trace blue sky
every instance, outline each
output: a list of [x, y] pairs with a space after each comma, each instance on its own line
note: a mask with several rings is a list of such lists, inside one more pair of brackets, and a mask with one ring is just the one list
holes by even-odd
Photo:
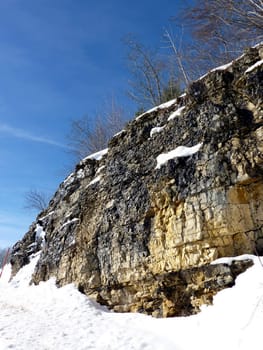
[[121, 40], [126, 34], [133, 33], [145, 44], [161, 45], [163, 28], [169, 25], [169, 19], [176, 14], [178, 2], [173, 0], [109, 1], [69, 0], [1, 0], [0, 6], [0, 170], [0, 247], [13, 244], [24, 235], [36, 214], [24, 209], [24, 197], [28, 190], [35, 189], [52, 194], [67, 174], [70, 157], [67, 151], [67, 136], [69, 132], [71, 120], [96, 113], [104, 100], [113, 95], [123, 104], [127, 106], [127, 110], [132, 110], [131, 104], [125, 93], [128, 77], [125, 61], [125, 50]]

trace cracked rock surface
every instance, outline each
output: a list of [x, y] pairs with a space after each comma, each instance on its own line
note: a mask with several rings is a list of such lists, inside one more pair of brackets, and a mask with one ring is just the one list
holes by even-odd
[[[73, 173], [62, 183], [45, 211], [40, 213], [23, 238], [13, 247], [12, 258], [13, 274], [29, 261], [31, 254], [42, 251], [32, 279], [35, 284], [54, 276], [59, 286], [74, 282], [81, 291], [116, 311], [138, 311], [162, 317], [197, 313], [202, 303], [211, 303], [213, 295], [219, 290], [233, 285], [236, 276], [251, 265], [250, 261], [237, 262], [229, 266], [222, 264], [210, 265], [211, 261], [224, 256], [233, 256], [249, 253], [263, 254], [263, 85], [262, 65], [257, 64], [263, 57], [263, 44], [248, 50], [239, 58], [225, 68], [215, 69], [199, 80], [192, 83], [184, 95], [147, 112], [130, 122], [125, 129], [110, 141], [108, 150], [95, 157], [90, 156], [80, 162]], [[156, 162], [161, 156], [165, 160], [161, 165]]]

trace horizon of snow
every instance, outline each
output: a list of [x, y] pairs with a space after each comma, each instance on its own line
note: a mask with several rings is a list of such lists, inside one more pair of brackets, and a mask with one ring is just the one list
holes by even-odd
[[158, 169], [167, 162], [171, 159], [177, 158], [180, 157], [187, 157], [192, 155], [198, 152], [202, 145], [202, 143], [200, 143], [196, 145], [191, 147], [183, 146], [179, 146], [173, 150], [167, 153], [163, 153], [158, 156], [157, 155], [156, 161], [157, 159], [157, 164], [155, 168], [156, 169]]
[[[29, 283], [40, 254], [33, 256], [30, 263], [22, 268], [12, 280], [8, 283], [11, 271], [10, 265], [6, 266], [0, 281], [0, 350], [14, 349], [18, 350], [43, 349], [72, 350], [132, 350], [187, 350], [192, 349], [213, 350], [220, 350], [224, 349], [235, 350], [259, 349], [261, 342], [261, 333], [263, 314], [263, 269], [259, 258], [251, 255], [234, 258], [235, 259], [253, 258], [254, 265], [237, 277], [235, 286], [221, 291], [214, 298], [213, 305], [202, 307], [200, 313], [194, 316], [159, 319], [136, 313], [124, 313], [120, 314], [111, 312], [82, 294], [71, 284], [57, 289], [53, 278], [36, 286]], [[231, 258], [224, 258], [224, 263], [230, 262]]]

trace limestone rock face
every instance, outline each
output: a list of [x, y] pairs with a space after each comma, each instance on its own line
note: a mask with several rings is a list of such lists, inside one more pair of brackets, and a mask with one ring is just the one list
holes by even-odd
[[228, 265], [209, 265], [215, 258], [251, 253], [263, 254], [263, 113], [262, 108], [263, 90], [262, 75], [263, 44], [248, 50], [239, 58], [229, 65], [215, 69], [199, 80], [192, 83], [185, 94], [176, 99], [145, 113], [129, 123], [126, 128], [110, 141], [108, 151], [88, 157], [78, 164], [75, 171], [60, 186], [45, 212], [40, 213], [24, 238], [14, 246], [12, 255], [13, 273], [29, 261], [31, 254], [42, 251], [31, 282], [37, 283], [55, 276], [58, 286], [74, 282], [81, 291], [117, 311], [139, 311], [158, 316], [186, 315], [197, 312], [201, 303], [209, 303], [216, 291], [234, 284], [235, 276], [249, 267], [250, 261]]

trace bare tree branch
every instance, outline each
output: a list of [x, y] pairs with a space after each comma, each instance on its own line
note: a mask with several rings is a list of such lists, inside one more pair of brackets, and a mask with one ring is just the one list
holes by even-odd
[[[186, 86], [188, 85], [190, 81], [185, 69], [184, 66], [180, 52], [175, 43], [175, 39], [173, 38], [171, 33], [167, 30], [165, 30], [164, 35], [165, 38], [167, 39], [169, 46], [172, 50], [178, 63], [179, 68], [183, 76]], [[180, 41], [180, 47], [182, 44], [182, 35]]]
[[72, 121], [70, 134], [68, 135], [71, 152], [74, 155], [76, 162], [84, 158], [89, 154], [96, 152], [107, 147], [109, 141], [112, 136], [122, 129], [127, 120], [121, 107], [117, 105], [113, 98], [107, 103], [105, 108], [93, 118], [85, 116], [77, 120]]
[[131, 74], [131, 78], [129, 81], [130, 88], [128, 94], [131, 98], [139, 104], [139, 108], [144, 110], [150, 107], [161, 104], [169, 99], [174, 98], [179, 92], [179, 83], [176, 77], [175, 70], [170, 67], [174, 67], [174, 63], [171, 64], [170, 58], [160, 54], [157, 50], [150, 50], [130, 36], [123, 41], [129, 50], [128, 59], [128, 64]]
[[37, 190], [33, 189], [32, 189], [25, 193], [25, 208], [27, 209], [31, 209], [39, 211], [42, 211], [46, 209], [48, 205], [48, 198], [46, 194]]
[[[179, 28], [183, 26], [187, 40], [183, 40], [183, 46], [179, 56], [189, 80], [193, 80], [215, 66], [224, 64], [232, 60], [243, 52], [246, 47], [252, 46], [263, 40], [263, 0], [201, 0], [193, 3], [182, 1], [183, 7], [174, 20], [175, 25]], [[175, 49], [171, 44], [171, 47], [178, 56], [178, 40], [171, 39], [175, 44]]]

